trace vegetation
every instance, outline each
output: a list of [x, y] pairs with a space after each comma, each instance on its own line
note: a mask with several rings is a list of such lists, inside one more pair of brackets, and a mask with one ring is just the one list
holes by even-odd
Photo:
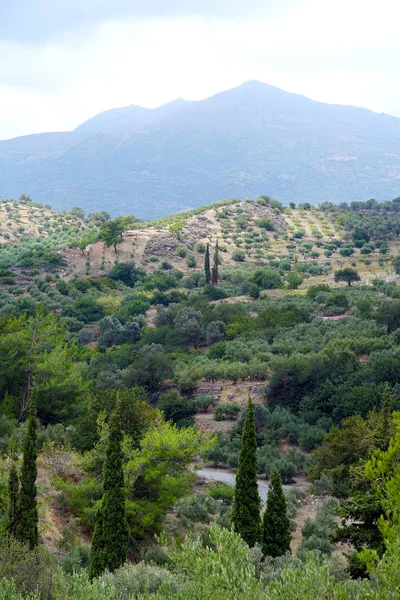
[[[36, 462], [37, 458], [36, 447], [37, 434], [36, 430], [37, 426], [37, 421], [35, 396], [32, 392], [30, 396], [27, 426], [23, 447], [23, 457], [21, 471], [21, 478], [20, 489], [17, 496], [17, 503], [15, 497], [16, 487], [15, 482], [12, 482], [12, 493], [9, 499], [14, 518], [16, 522], [15, 529], [15, 536], [23, 543], [28, 545], [31, 550], [37, 546], [38, 542], [38, 513], [36, 496], [37, 492], [36, 482], [37, 476], [37, 467]], [[16, 515], [14, 507], [16, 503]]]
[[91, 550], [89, 575], [91, 579], [100, 575], [106, 570], [113, 572], [126, 562], [128, 547], [128, 529], [125, 512], [125, 501], [122, 444], [123, 435], [121, 428], [120, 405], [118, 404], [110, 420], [110, 426], [104, 468], [104, 491], [100, 506], [97, 512]]
[[[108, 250], [99, 238], [109, 215], [58, 214], [26, 200], [0, 203], [0, 230], [2, 210], [13, 227], [0, 263], [0, 597], [27, 597], [80, 598], [142, 598], [248, 597], [263, 598], [316, 597], [322, 588], [333, 598], [385, 598], [395, 589], [398, 566], [398, 441], [400, 397], [400, 292], [391, 274], [399, 202], [344, 207], [303, 205], [288, 210], [269, 197], [252, 202], [227, 202], [206, 210], [215, 227], [206, 238], [201, 210], [165, 219], [156, 236], [150, 225], [124, 221], [132, 230]], [[236, 485], [199, 482], [194, 466], [236, 469]], [[15, 226], [19, 212], [39, 221], [43, 231], [37, 236], [24, 216], [25, 241]], [[348, 268], [362, 279], [336, 286], [337, 273]], [[57, 245], [54, 224], [65, 225], [69, 248]], [[270, 481], [266, 511], [261, 509], [262, 479]], [[303, 502], [309, 517], [300, 530], [297, 512]], [[214, 272], [206, 281], [207, 243]], [[245, 254], [244, 261], [234, 259], [235, 248]], [[143, 252], [143, 235], [150, 247]], [[347, 543], [346, 556], [338, 542]], [[198, 266], [188, 266], [192, 255]]]
[[262, 544], [264, 555], [275, 557], [281, 556], [290, 551], [290, 542], [291, 538], [290, 529], [290, 521], [287, 512], [287, 503], [282, 488], [281, 480], [278, 472], [275, 466], [271, 474], [267, 502], [262, 524]]
[[242, 440], [237, 473], [231, 519], [234, 528], [242, 537], [250, 547], [254, 546], [261, 539], [260, 516], [260, 500], [257, 481], [256, 432], [254, 417], [254, 409], [250, 398], [247, 407], [247, 414], [243, 429]]

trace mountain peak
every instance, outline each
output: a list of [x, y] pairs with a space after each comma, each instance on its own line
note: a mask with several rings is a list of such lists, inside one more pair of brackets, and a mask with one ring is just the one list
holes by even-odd
[[266, 193], [286, 203], [291, 202], [358, 201], [373, 197], [383, 201], [399, 195], [400, 165], [397, 154], [400, 141], [400, 120], [359, 108], [324, 104], [256, 80], [250, 80], [237, 87], [193, 103], [179, 98], [151, 110], [135, 105], [103, 112], [84, 123], [74, 133], [50, 134], [2, 142], [0, 149], [0, 197], [18, 196], [24, 190], [37, 200], [64, 209], [78, 204], [88, 211], [108, 210], [114, 214], [131, 213], [141, 218], [161, 216], [223, 198], [256, 197]]

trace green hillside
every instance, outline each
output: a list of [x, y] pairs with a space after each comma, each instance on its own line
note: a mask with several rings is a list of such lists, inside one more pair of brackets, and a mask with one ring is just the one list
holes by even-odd
[[[399, 534], [400, 376], [399, 199], [383, 203], [286, 207], [266, 196], [248, 202], [226, 201], [143, 223], [132, 217], [112, 219], [106, 212], [85, 215], [79, 207], [61, 214], [24, 196], [0, 203], [0, 598], [8, 599], [179, 600], [245, 598], [260, 600], [368, 599], [396, 598], [398, 587]], [[251, 524], [246, 522], [246, 480], [252, 485]], [[282, 543], [270, 532], [273, 519], [279, 520]], [[239, 493], [234, 479], [242, 464]], [[243, 464], [254, 474], [250, 482]]]

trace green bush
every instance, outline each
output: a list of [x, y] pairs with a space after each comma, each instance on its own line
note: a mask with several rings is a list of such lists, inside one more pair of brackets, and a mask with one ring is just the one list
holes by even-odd
[[187, 527], [193, 526], [194, 523], [209, 523], [219, 511], [219, 505], [217, 501], [208, 494], [204, 492], [200, 492], [192, 497], [184, 500], [180, 506], [177, 513], [178, 518], [181, 522], [181, 523]]
[[239, 249], [236, 249], [232, 251], [232, 259], [237, 262], [243, 262], [245, 259], [246, 255], [244, 251]]
[[230, 404], [221, 404], [217, 406], [214, 411], [214, 418], [216, 421], [229, 420], [234, 419], [237, 417], [241, 410], [240, 406], [235, 403]]
[[[3, 578], [14, 581], [15, 589], [25, 597], [38, 593], [38, 597], [48, 598], [50, 593], [52, 578], [52, 574], [55, 566], [54, 561], [50, 554], [42, 547], [38, 547], [32, 550], [14, 538], [8, 538], [4, 536], [0, 538], [0, 582]], [[9, 596], [2, 597], [8, 600]]]
[[189, 254], [187, 258], [186, 263], [189, 268], [193, 268], [197, 266], [197, 263], [196, 258], [193, 254]]
[[272, 220], [267, 218], [262, 218], [257, 221], [257, 224], [259, 227], [268, 231], [274, 231], [275, 228]]
[[178, 256], [182, 258], [186, 258], [187, 254], [187, 249], [181, 246], [180, 248], [179, 246], [176, 252]]

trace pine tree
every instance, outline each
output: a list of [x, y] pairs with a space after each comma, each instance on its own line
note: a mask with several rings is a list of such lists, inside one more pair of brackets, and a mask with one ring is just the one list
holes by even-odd
[[110, 430], [103, 471], [104, 479], [104, 491], [101, 505], [96, 518], [96, 523], [92, 543], [90, 562], [90, 578], [97, 577], [106, 569], [112, 572], [122, 565], [126, 561], [128, 548], [128, 528], [125, 511], [125, 501], [122, 444], [123, 436], [121, 425], [120, 409], [119, 403], [110, 420]]
[[260, 502], [257, 479], [256, 432], [254, 417], [254, 408], [250, 398], [249, 398], [246, 418], [243, 429], [241, 447], [237, 472], [235, 490], [231, 518], [235, 531], [239, 533], [247, 543], [251, 547], [260, 541], [261, 535]]
[[290, 542], [291, 538], [290, 527], [290, 521], [287, 512], [287, 504], [285, 496], [283, 492], [280, 475], [275, 467], [271, 473], [268, 494], [267, 504], [263, 519], [262, 532], [262, 541], [263, 551], [265, 555], [275, 557], [281, 556], [290, 550]]
[[7, 533], [15, 537], [18, 520], [17, 516], [18, 512], [19, 481], [18, 476], [16, 460], [15, 454], [12, 452], [11, 461], [11, 466], [9, 474], [8, 483], [8, 506], [7, 529]]
[[37, 433], [37, 420], [35, 395], [32, 391], [30, 398], [28, 414], [27, 427], [23, 447], [23, 456], [20, 480], [20, 489], [17, 507], [17, 513], [18, 517], [15, 532], [17, 537], [21, 542], [26, 543], [32, 550], [38, 543], [38, 515], [36, 495], [37, 495], [36, 481], [37, 475], [37, 451], [36, 447]]
[[206, 285], [210, 285], [211, 281], [210, 259], [209, 250], [209, 244], [207, 244], [205, 256], [204, 267], [205, 273]]
[[215, 248], [213, 260], [213, 264], [211, 276], [211, 281], [212, 285], [218, 285], [218, 275], [219, 255], [219, 251], [218, 240], [217, 240]]

